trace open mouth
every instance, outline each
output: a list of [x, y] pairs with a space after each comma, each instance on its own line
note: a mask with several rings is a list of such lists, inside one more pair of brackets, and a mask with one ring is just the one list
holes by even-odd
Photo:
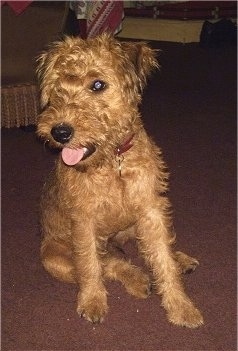
[[87, 158], [93, 154], [96, 150], [95, 146], [93, 145], [91, 145], [86, 147], [74, 148], [64, 147], [62, 151], [62, 159], [65, 164], [71, 166], [75, 165], [81, 161], [85, 160]]

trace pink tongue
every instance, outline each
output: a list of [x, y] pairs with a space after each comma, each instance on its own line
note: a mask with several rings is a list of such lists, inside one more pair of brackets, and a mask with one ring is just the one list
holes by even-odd
[[84, 152], [82, 148], [74, 149], [69, 148], [65, 147], [62, 151], [62, 158], [65, 164], [69, 165], [70, 166], [77, 164], [83, 157], [84, 156]]

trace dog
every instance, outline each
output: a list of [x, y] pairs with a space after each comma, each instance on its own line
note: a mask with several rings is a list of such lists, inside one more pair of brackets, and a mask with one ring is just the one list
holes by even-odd
[[[41, 204], [41, 219], [43, 235], [41, 247], [41, 258], [44, 267], [52, 276], [62, 281], [77, 284], [79, 288], [77, 299], [77, 311], [80, 316], [94, 323], [102, 322], [108, 310], [105, 280], [119, 280], [128, 292], [138, 298], [145, 298], [149, 296], [153, 286], [154, 292], [160, 295], [169, 321], [176, 325], [195, 328], [203, 324], [203, 316], [186, 294], [182, 282], [181, 273], [194, 270], [198, 264], [197, 260], [181, 252], [172, 250], [175, 239], [172, 223], [170, 205], [166, 195], [168, 187], [168, 173], [159, 148], [147, 134], [144, 128], [138, 107], [141, 101], [143, 89], [151, 72], [159, 67], [155, 51], [143, 42], [124, 42], [116, 39], [108, 33], [104, 33], [97, 37], [84, 40], [80, 38], [64, 37], [61, 41], [55, 42], [39, 56], [37, 72], [40, 84], [42, 112], [39, 117], [37, 133], [51, 147], [61, 150], [54, 169], [44, 186]], [[136, 241], [139, 250], [151, 272], [152, 278], [140, 268], [132, 264], [118, 253], [127, 241], [133, 237]]]

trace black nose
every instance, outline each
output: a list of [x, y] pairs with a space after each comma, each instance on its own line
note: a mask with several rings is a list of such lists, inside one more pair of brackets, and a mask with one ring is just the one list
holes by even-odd
[[57, 125], [51, 129], [51, 135], [53, 136], [54, 140], [58, 142], [63, 144], [69, 141], [73, 134], [73, 129], [70, 125], [64, 124], [59, 124]]

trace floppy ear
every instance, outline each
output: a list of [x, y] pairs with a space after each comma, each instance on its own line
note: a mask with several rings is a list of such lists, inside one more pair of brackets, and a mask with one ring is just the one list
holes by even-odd
[[149, 47], [145, 42], [121, 42], [123, 50], [127, 53], [129, 59], [132, 63], [134, 67], [137, 76], [139, 80], [139, 87], [141, 92], [146, 84], [147, 80], [153, 70], [159, 68], [159, 64], [156, 58], [156, 55], [159, 50], [154, 50]]
[[43, 52], [37, 59], [37, 61], [38, 65], [36, 71], [38, 79], [40, 83], [40, 87], [41, 93], [40, 97], [41, 107], [43, 108], [48, 103], [50, 94], [50, 87], [48, 83], [47, 85], [47, 75], [48, 77], [50, 71], [52, 71], [53, 65], [54, 64], [52, 64], [51, 70], [47, 63], [49, 61], [48, 58], [48, 54], [47, 52]]
[[36, 71], [40, 83], [41, 95], [41, 107], [44, 107], [49, 102], [50, 94], [55, 84], [56, 78], [57, 80], [57, 75], [54, 71], [54, 67], [59, 55], [57, 48], [60, 44], [60, 42], [56, 42], [49, 50], [42, 53], [37, 59], [37, 61], [38, 65]]

